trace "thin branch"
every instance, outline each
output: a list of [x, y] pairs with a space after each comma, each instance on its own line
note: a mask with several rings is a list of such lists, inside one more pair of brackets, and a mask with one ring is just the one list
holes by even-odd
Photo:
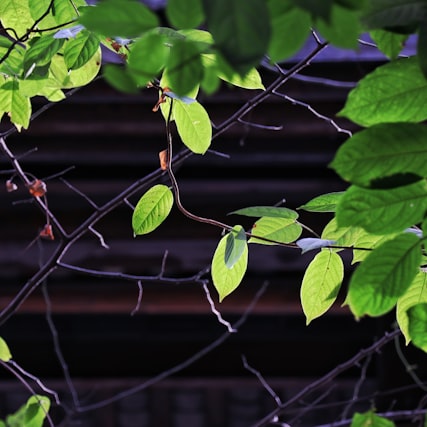
[[342, 373], [355, 366], [368, 356], [377, 352], [385, 345], [391, 341], [402, 332], [398, 329], [396, 329], [390, 332], [386, 332], [384, 336], [373, 343], [370, 347], [361, 350], [354, 356], [345, 362], [336, 366], [336, 367], [323, 376], [306, 387], [287, 401], [272, 411], [253, 426], [254, 427], [259, 427], [266, 426], [270, 423], [272, 419], [276, 417], [285, 411], [289, 407], [314, 391], [320, 387], [329, 384], [335, 378]]
[[66, 179], [62, 178], [60, 180], [69, 188], [74, 192], [86, 200], [94, 209], [98, 209], [99, 208], [97, 204], [90, 198], [84, 193], [78, 189], [68, 181]]
[[264, 130], [273, 131], [279, 131], [283, 129], [283, 126], [281, 125], [276, 126], [270, 125], [265, 125], [252, 122], [246, 121], [242, 119], [238, 119], [237, 121], [242, 124], [246, 126], [247, 126]]
[[133, 316], [137, 313], [140, 309], [141, 304], [143, 295], [143, 288], [142, 283], [139, 279], [137, 282], [139, 292], [138, 293], [138, 297], [137, 302], [135, 307], [132, 311], [130, 315]]
[[[138, 385], [102, 401], [77, 408], [79, 413], [100, 409], [127, 397], [146, 389], [151, 386], [183, 370], [202, 358], [224, 343], [232, 334], [228, 330], [218, 338], [188, 358], [186, 360]], [[258, 301], [264, 293], [268, 285], [266, 282], [260, 288], [240, 318], [232, 325], [233, 329], [237, 329], [244, 324], [256, 305]]]
[[219, 322], [220, 323], [227, 327], [228, 332], [230, 333], [234, 333], [238, 332], [236, 328], [235, 330], [230, 323], [224, 319], [223, 318], [220, 312], [216, 309], [215, 304], [210, 294], [210, 292], [206, 282], [204, 284], [203, 282], [203, 287], [212, 312], [217, 318]]
[[106, 243], [102, 234], [94, 229], [92, 226], [89, 226], [88, 229], [89, 230], [98, 238], [100, 243], [102, 247], [106, 249], [110, 249], [109, 245]]

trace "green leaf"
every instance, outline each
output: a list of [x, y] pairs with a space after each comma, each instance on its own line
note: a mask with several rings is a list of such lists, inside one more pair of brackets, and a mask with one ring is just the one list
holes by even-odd
[[120, 91], [126, 93], [130, 93], [130, 94], [138, 92], [138, 88], [132, 74], [128, 72], [125, 68], [117, 64], [106, 64], [103, 68], [103, 75], [105, 79], [111, 86]]
[[0, 360], [4, 362], [8, 362], [12, 357], [11, 353], [7, 344], [3, 338], [1, 336], [0, 339]]
[[375, 234], [386, 234], [401, 231], [415, 224], [421, 222], [427, 209], [427, 184], [424, 180], [416, 183], [390, 189], [367, 189], [355, 186], [351, 186], [344, 195], [337, 209], [336, 215], [339, 226], [360, 226], [370, 233]]
[[426, 16], [420, 24], [418, 32], [417, 51], [420, 68], [425, 78], [427, 79], [427, 18]]
[[100, 45], [100, 40], [98, 36], [88, 31], [82, 31], [73, 39], [71, 39], [66, 42], [64, 50], [64, 60], [67, 68], [73, 70], [78, 69], [87, 63], [96, 53]]
[[425, 352], [427, 352], [427, 302], [423, 302], [409, 308], [407, 312], [408, 318], [408, 329], [409, 335], [413, 344], [417, 347], [421, 349]]
[[156, 229], [168, 216], [171, 210], [173, 203], [173, 193], [166, 185], [158, 184], [149, 189], [141, 198], [138, 202], [134, 210], [132, 218], [132, 226], [135, 235], [141, 235], [149, 233]]
[[198, 26], [202, 23], [204, 19], [204, 15], [202, 7], [201, 0], [169, 0], [166, 7], [166, 15], [170, 23], [176, 28], [182, 29], [187, 28], [194, 28]]
[[359, 11], [346, 8], [334, 3], [329, 19], [327, 20], [320, 18], [316, 21], [315, 25], [318, 30], [325, 39], [337, 46], [350, 49], [356, 49], [358, 46], [358, 38], [362, 31], [360, 24], [360, 15]]
[[246, 236], [245, 231], [242, 226], [238, 225], [233, 227], [232, 231], [227, 235], [225, 253], [225, 263], [228, 269], [231, 269], [238, 261], [243, 254], [247, 245]]
[[[332, 219], [325, 227], [321, 235], [322, 239], [334, 240], [337, 246], [346, 246], [348, 247], [355, 246], [358, 238], [365, 233], [364, 230], [359, 227], [338, 227], [337, 223], [336, 218], [332, 218]], [[342, 249], [336, 249], [338, 251]]]
[[163, 35], [156, 32], [148, 32], [141, 37], [141, 38], [131, 45], [131, 47], [128, 59], [128, 67], [130, 71], [139, 85], [143, 86], [155, 78], [166, 64], [170, 49], [166, 44], [166, 37]]
[[31, 98], [35, 96], [43, 96], [47, 99], [52, 102], [57, 102], [63, 100], [65, 96], [58, 83], [55, 79], [51, 78], [45, 78], [43, 79], [28, 79], [19, 81], [19, 88], [22, 95], [26, 97]]
[[27, 29], [31, 27], [34, 22], [33, 18], [31, 16], [30, 10], [28, 4], [28, 0], [0, 0], [0, 20], [2, 24], [3, 28], [13, 28], [16, 32], [19, 37], [26, 33]]
[[393, 61], [377, 68], [361, 80], [356, 87], [349, 94], [345, 106], [337, 115], [346, 117], [358, 124], [366, 127], [385, 122], [418, 122], [427, 119], [427, 104], [425, 100], [427, 93], [427, 82], [422, 73], [416, 57], [410, 57]]
[[417, 273], [421, 260], [421, 243], [419, 238], [411, 233], [402, 233], [393, 239], [386, 242], [371, 252], [355, 271], [351, 278], [346, 302], [355, 316], [359, 318], [365, 315], [378, 316], [385, 314], [393, 308], [397, 301], [406, 291]]
[[247, 245], [244, 245], [243, 251], [238, 259], [230, 269], [225, 262], [228, 236], [226, 234], [220, 241], [216, 249], [212, 260], [211, 273], [214, 285], [219, 295], [219, 301], [222, 302], [224, 298], [233, 292], [238, 287], [242, 280], [247, 268], [248, 254], [248, 249]]
[[49, 77], [54, 78], [58, 83], [61, 88], [65, 89], [83, 86], [87, 85], [90, 82], [96, 77], [100, 69], [101, 63], [101, 50], [99, 47], [98, 50], [94, 56], [83, 66], [76, 70], [68, 70], [63, 57], [59, 55], [55, 55], [52, 59], [51, 65], [49, 69]]
[[302, 232], [302, 228], [300, 224], [296, 222], [294, 218], [287, 218], [269, 217], [265, 216], [256, 221], [251, 231], [254, 236], [249, 239], [249, 243], [253, 243], [267, 245], [273, 245], [277, 243], [259, 239], [259, 237], [265, 238], [276, 242], [287, 243], [293, 242], [298, 239]]
[[344, 273], [343, 263], [341, 257], [334, 252], [327, 250], [323, 250], [316, 255], [307, 268], [304, 275], [300, 292], [302, 308], [306, 317], [307, 326], [312, 320], [321, 316], [332, 306], [336, 299], [343, 279]]
[[32, 70], [35, 66], [39, 67], [49, 64], [53, 57], [61, 48], [64, 42], [64, 39], [56, 39], [51, 36], [42, 36], [34, 41], [34, 42], [26, 52], [24, 58], [24, 72], [26, 77], [30, 74]]
[[134, 38], [151, 29], [159, 25], [159, 21], [156, 15], [144, 5], [135, 0], [104, 0], [95, 6], [83, 8], [78, 22], [83, 25], [89, 30], [104, 36]]
[[305, 204], [299, 207], [298, 209], [302, 209], [306, 211], [313, 212], [335, 212], [337, 205], [343, 196], [344, 192], [333, 192], [318, 196], [314, 198]]
[[404, 34], [399, 34], [384, 30], [379, 29], [377, 30], [373, 30], [370, 32], [370, 36], [377, 46], [379, 50], [385, 54], [388, 58], [393, 60], [397, 58], [404, 46], [405, 41], [407, 40], [408, 36]]
[[29, 99], [20, 92], [19, 87], [19, 82], [15, 79], [4, 82], [4, 84], [0, 86], [0, 118], [6, 113], [10, 114], [10, 119], [20, 131], [21, 127], [28, 128], [31, 114], [31, 104]]
[[362, 19], [363, 23], [370, 29], [378, 28], [397, 27], [412, 25], [421, 19], [426, 16], [425, 5], [425, 0], [412, 0], [408, 2], [408, 0], [370, 0], [368, 8]]
[[50, 400], [48, 397], [39, 395], [32, 395], [28, 400], [16, 413], [8, 416], [6, 420], [8, 426], [11, 427], [42, 427], [47, 414], [50, 408]]
[[355, 413], [352, 420], [351, 427], [394, 427], [395, 425], [393, 422], [383, 417], [376, 415], [373, 411], [369, 411], [365, 413]]
[[226, 60], [239, 74], [244, 75], [254, 66], [258, 65], [263, 56], [268, 49], [270, 38], [270, 20], [268, 8], [265, 0], [218, 0], [214, 2], [210, 0], [203, 0], [204, 11], [206, 16], [208, 28], [214, 38], [216, 46]]
[[299, 216], [297, 212], [293, 210], [283, 207], [259, 206], [250, 207], [244, 208], [232, 212], [229, 214], [234, 214], [247, 216], [252, 217], [263, 217], [261, 216], [282, 218], [296, 220]]
[[[379, 246], [383, 243], [394, 238], [398, 234], [377, 235], [371, 234], [362, 229], [358, 229], [360, 230], [354, 243], [354, 247], [368, 249], [373, 249]], [[352, 262], [353, 264], [364, 261], [371, 252], [370, 250], [354, 249], [353, 252], [353, 258]]]
[[294, 55], [304, 44], [310, 33], [311, 21], [310, 14], [304, 10], [293, 6], [288, 2], [281, 0], [269, 0], [268, 4], [272, 28], [271, 38], [269, 43], [268, 52], [271, 62], [278, 62]]
[[391, 123], [375, 125], [355, 134], [342, 145], [338, 150], [333, 161], [330, 166], [344, 179], [360, 186], [369, 186], [375, 179], [394, 175], [411, 173], [421, 177], [427, 177], [427, 147], [425, 143], [427, 139], [427, 129], [424, 125], [409, 123]]
[[420, 303], [427, 303], [427, 273], [424, 271], [419, 271], [406, 292], [398, 299], [397, 304], [396, 318], [400, 328], [406, 340], [406, 344], [409, 344], [411, 339], [409, 331], [409, 321], [407, 311], [412, 307]]
[[301, 8], [307, 11], [311, 15], [316, 18], [318, 17], [323, 19], [327, 22], [329, 22], [332, 11], [333, 4], [333, 0], [321, 0], [323, 1], [315, 0], [292, 0], [292, 3], [296, 6]]
[[[18, 76], [22, 74], [23, 68], [23, 60], [25, 53], [25, 49], [19, 45], [15, 45], [13, 49], [9, 54], [9, 55], [0, 65], [0, 73], [1, 73], [7, 76]], [[4, 58], [13, 42], [6, 38], [7, 37], [0, 36], [0, 57]]]
[[212, 126], [208, 114], [202, 105], [196, 102], [188, 104], [178, 100], [175, 100], [173, 104], [173, 114], [179, 135], [183, 143], [192, 151], [199, 154], [204, 154], [211, 144], [212, 132]]
[[175, 40], [171, 49], [167, 64], [167, 72], [171, 90], [179, 95], [185, 95], [196, 87], [198, 87], [203, 77], [203, 68], [200, 53], [200, 49], [198, 45], [190, 40]]
[[[86, 6], [86, 2], [82, 0], [65, 1], [63, 0], [54, 0], [53, 5], [48, 15], [44, 16], [43, 20], [39, 24], [38, 28], [45, 29], [56, 27], [61, 25], [61, 28], [67, 28], [63, 24], [79, 18], [77, 8], [82, 6]], [[28, 0], [29, 9], [34, 20], [38, 20], [41, 16], [45, 15], [52, 0]], [[52, 30], [54, 33], [56, 30]]]

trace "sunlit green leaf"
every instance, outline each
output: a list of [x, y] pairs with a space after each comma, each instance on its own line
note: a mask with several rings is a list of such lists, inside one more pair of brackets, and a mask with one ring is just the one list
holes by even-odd
[[231, 269], [238, 261], [244, 252], [247, 245], [245, 230], [241, 226], [237, 225], [238, 226], [234, 226], [232, 231], [228, 233], [226, 242], [225, 255], [225, 263], [227, 268]]
[[347, 190], [338, 206], [336, 214], [339, 226], [358, 226], [362, 227], [367, 231], [373, 234], [386, 234], [401, 231], [415, 224], [421, 222], [427, 209], [427, 184], [424, 180], [414, 183], [396, 188], [386, 189], [367, 189], [360, 187], [352, 186]]
[[413, 306], [409, 308], [407, 312], [408, 318], [408, 330], [410, 338], [413, 344], [421, 349], [425, 352], [427, 352], [427, 302], [423, 302]]
[[169, 214], [173, 205], [173, 195], [171, 190], [166, 185], [158, 184], [149, 189], [139, 200], [134, 210], [132, 218], [132, 225], [135, 235], [140, 235], [149, 233], [156, 229], [167, 217]]
[[158, 26], [159, 21], [156, 15], [144, 5], [136, 0], [105, 0], [94, 6], [84, 8], [80, 17], [79, 22], [91, 31], [107, 36], [115, 37], [119, 36], [123, 37], [132, 38], [139, 36], [146, 31]]
[[345, 106], [337, 115], [346, 117], [358, 124], [366, 127], [385, 122], [418, 122], [427, 119], [427, 104], [425, 100], [427, 93], [427, 81], [421, 71], [416, 57], [395, 60], [379, 67], [362, 79], [358, 84], [349, 94]]
[[255, 206], [253, 207], [243, 208], [232, 212], [229, 214], [234, 214], [247, 216], [252, 217], [262, 217], [262, 216], [283, 218], [288, 219], [296, 220], [299, 216], [297, 212], [293, 210], [283, 207], [259, 206]]
[[247, 269], [248, 253], [247, 245], [244, 244], [243, 251], [230, 269], [225, 262], [228, 236], [226, 234], [220, 241], [215, 251], [212, 261], [211, 272], [214, 285], [219, 295], [220, 302], [227, 296], [233, 292], [240, 284]]
[[216, 46], [227, 61], [236, 71], [243, 75], [259, 63], [268, 48], [270, 37], [270, 19], [267, 5], [265, 0], [219, 0], [213, 2], [210, 0], [203, 0], [203, 5], [208, 27], [214, 38]]
[[86, 85], [96, 77], [100, 69], [101, 63], [101, 52], [100, 48], [98, 50], [87, 63], [78, 69], [74, 70], [68, 70], [63, 57], [59, 55], [55, 55], [52, 59], [51, 65], [49, 71], [49, 76], [57, 80], [60, 87], [64, 89], [77, 87]]
[[28, 0], [0, 0], [0, 20], [2, 24], [3, 28], [13, 28], [16, 32], [19, 37], [26, 33], [27, 29], [31, 27], [34, 22], [33, 18], [31, 16], [30, 10], [28, 4]]
[[421, 259], [421, 246], [420, 239], [412, 233], [403, 233], [391, 240], [387, 241], [370, 253], [354, 272], [351, 278], [346, 302], [355, 316], [359, 318], [365, 315], [378, 316], [385, 314], [393, 308], [399, 299], [406, 291], [417, 273]]
[[161, 34], [154, 32], [148, 32], [135, 42], [131, 46], [130, 52], [128, 58], [128, 67], [138, 84], [142, 86], [146, 84], [159, 74], [160, 70], [165, 67], [169, 53], [169, 48], [166, 44], [166, 38]]
[[[51, 3], [51, 0], [28, 0], [28, 4], [30, 9], [31, 15], [35, 21], [44, 16], [39, 25], [39, 29], [44, 29], [53, 28], [61, 25], [61, 28], [67, 27], [64, 24], [69, 22], [78, 18], [78, 8], [82, 6], [86, 6], [86, 2], [83, 0], [63, 1], [65, 0], [54, 0], [49, 14], [45, 15]], [[55, 29], [50, 32], [55, 32]]]
[[173, 114], [179, 135], [183, 143], [192, 151], [199, 154], [204, 154], [211, 144], [212, 128], [208, 114], [202, 105], [196, 102], [189, 104], [187, 104], [176, 99], [173, 104]]
[[394, 427], [395, 425], [393, 422], [383, 417], [376, 415], [373, 411], [369, 411], [365, 413], [355, 413], [353, 417], [352, 422], [350, 427]]
[[19, 131], [22, 127], [26, 129], [28, 127], [31, 114], [31, 104], [29, 99], [20, 92], [19, 87], [19, 82], [14, 79], [5, 82], [0, 87], [0, 119], [4, 113], [8, 113], [13, 124], [14, 123]]
[[27, 79], [19, 81], [19, 89], [22, 95], [26, 97], [31, 98], [35, 96], [43, 96], [47, 99], [52, 102], [57, 102], [63, 100], [65, 97], [65, 95], [61, 89], [59, 83], [55, 79], [51, 78], [45, 78], [43, 79]]
[[50, 408], [50, 399], [46, 396], [36, 395], [32, 395], [28, 400], [16, 413], [9, 415], [6, 419], [8, 427], [19, 427], [23, 426], [28, 427], [42, 427], [45, 419], [47, 415]]
[[344, 271], [342, 260], [340, 256], [334, 252], [327, 250], [323, 250], [316, 255], [307, 268], [304, 275], [300, 292], [302, 308], [306, 317], [306, 321], [307, 325], [314, 319], [324, 314], [332, 305], [336, 299], [343, 279]]
[[298, 51], [304, 44], [310, 33], [311, 21], [310, 13], [300, 8], [294, 7], [291, 2], [287, 2], [283, 0], [269, 0], [268, 5], [271, 18], [272, 31], [268, 49], [268, 54], [272, 62], [278, 62], [290, 57]]
[[[18, 76], [22, 74], [23, 68], [23, 58], [25, 54], [25, 49], [19, 45], [15, 45], [12, 51], [9, 52], [9, 49], [13, 42], [6, 37], [0, 36], [0, 57], [5, 59], [0, 65], [0, 73], [10, 76]], [[5, 57], [6, 53], [9, 56]]]
[[169, 0], [166, 7], [166, 15], [170, 23], [176, 28], [182, 29], [185, 28], [194, 28], [200, 25], [204, 21], [204, 16], [202, 7], [201, 0]]
[[397, 306], [396, 317], [400, 328], [406, 340], [407, 345], [411, 339], [408, 327], [408, 323], [409, 321], [407, 311], [412, 307], [420, 303], [427, 303], [427, 273], [424, 271], [419, 271], [406, 292], [398, 299]]
[[76, 37], [66, 42], [64, 50], [64, 60], [66, 64], [68, 69], [72, 69], [74, 70], [79, 68], [86, 64], [95, 54], [97, 52], [100, 45], [100, 41], [99, 37], [94, 34], [87, 31], [81, 31]]
[[[355, 246], [357, 240], [362, 233], [365, 233], [364, 230], [359, 227], [338, 227], [337, 222], [335, 216], [325, 227], [321, 235], [322, 239], [334, 240], [336, 245], [339, 246], [350, 247]], [[340, 248], [336, 250], [341, 250]]]
[[404, 34], [399, 34], [389, 31], [379, 29], [377, 30], [373, 30], [369, 33], [371, 37], [377, 46], [379, 50], [385, 54], [389, 59], [396, 59], [403, 48], [406, 40], [408, 36]]
[[352, 262], [353, 264], [364, 261], [369, 254], [370, 254], [371, 250], [379, 246], [383, 243], [394, 238], [397, 234], [396, 233], [383, 235], [377, 235], [371, 234], [360, 228], [359, 227], [359, 232], [354, 243], [354, 247], [359, 249], [353, 249], [353, 258]]
[[4, 362], [8, 362], [12, 357], [11, 353], [7, 344], [3, 338], [1, 336], [0, 339], [0, 360]]
[[[254, 243], [268, 245], [276, 244], [275, 242], [288, 243], [293, 242], [298, 239], [302, 232], [302, 228], [300, 224], [296, 222], [294, 218], [287, 218], [269, 217], [265, 216], [256, 221], [251, 231], [252, 236], [249, 240], [249, 243]], [[266, 238], [267, 240], [263, 240], [258, 237]], [[274, 242], [270, 242], [268, 240], [273, 240]]]
[[302, 209], [306, 211], [313, 212], [335, 212], [336, 207], [344, 193], [345, 192], [333, 192], [318, 196], [314, 198], [305, 204], [299, 207], [298, 209]]
[[368, 186], [374, 179], [399, 174], [411, 173], [423, 177], [427, 177], [427, 147], [425, 143], [427, 139], [427, 129], [424, 125], [411, 123], [390, 123], [388, 124], [380, 124], [356, 133], [339, 148], [330, 166], [344, 179], [360, 186]]

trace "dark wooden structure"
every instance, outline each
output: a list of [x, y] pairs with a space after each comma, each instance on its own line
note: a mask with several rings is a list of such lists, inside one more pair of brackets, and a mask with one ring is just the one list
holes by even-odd
[[[219, 307], [223, 315], [232, 322], [244, 311], [261, 285], [268, 280], [268, 288], [241, 329], [223, 345], [173, 377], [145, 391], [96, 413], [81, 416], [82, 426], [225, 426], [249, 425], [274, 405], [257, 381], [242, 365], [241, 354], [267, 377], [285, 398], [312, 378], [323, 374], [368, 344], [389, 325], [373, 320], [354, 321], [345, 308], [335, 305], [329, 314], [306, 327], [299, 303], [299, 289], [304, 269], [313, 255], [277, 247], [253, 246], [250, 250], [249, 270], [240, 288]], [[203, 290], [196, 286], [144, 285], [143, 299], [138, 313], [131, 317], [138, 298], [137, 284], [118, 280], [103, 280], [60, 270], [48, 279], [47, 286], [61, 346], [72, 376], [87, 402], [97, 401], [181, 362], [225, 332], [211, 312]], [[238, 124], [215, 141], [213, 149], [230, 156], [226, 158], [211, 153], [190, 158], [177, 172], [183, 203], [191, 212], [232, 223], [252, 224], [245, 219], [226, 215], [233, 210], [252, 205], [272, 205], [286, 198], [286, 206], [296, 208], [317, 194], [344, 189], [345, 185], [327, 166], [345, 135], [305, 108], [272, 96], [253, 111], [246, 120], [267, 125], [283, 125], [282, 130], [268, 131]], [[122, 95], [98, 81], [42, 114], [32, 125], [30, 130], [9, 138], [10, 146], [27, 171], [42, 179], [73, 166], [63, 177], [97, 204], [103, 204], [133, 181], [158, 168], [158, 152], [165, 148], [164, 120], [150, 111], [156, 100], [155, 92], [145, 91], [135, 97]], [[140, 274], [158, 274], [164, 254], [168, 250], [165, 275], [180, 277], [192, 274], [208, 266], [221, 233], [218, 229], [189, 221], [175, 208], [165, 223], [150, 236], [133, 238], [131, 228], [131, 210], [126, 205], [114, 211], [96, 226], [111, 249], [102, 248], [96, 236], [89, 234], [75, 244], [66, 261], [93, 269]], [[43, 217], [32, 205], [17, 202], [28, 198], [23, 190], [8, 195], [3, 187], [0, 194], [0, 302], [3, 307], [37, 267], [41, 250], [36, 244], [25, 250], [43, 225]], [[45, 316], [47, 306], [39, 289], [2, 328], [1, 334], [9, 342], [15, 358], [26, 369], [54, 386], [64, 377], [55, 355]], [[293, 80], [282, 89], [289, 96], [309, 104], [322, 115], [333, 117], [342, 107], [348, 89]], [[47, 181], [49, 207], [70, 231], [90, 214], [92, 206], [57, 178]], [[223, 88], [218, 94], [203, 101], [214, 123], [220, 123], [253, 95], [249, 91]], [[308, 69], [308, 73], [348, 81], [356, 80], [372, 68], [373, 62], [319, 62]], [[330, 217], [301, 213], [301, 221], [319, 231]], [[20, 389], [4, 379], [4, 397]], [[5, 397], [0, 405], [0, 411], [5, 412], [15, 405]], [[385, 379], [373, 368], [370, 386]], [[343, 379], [336, 393], [343, 395], [347, 379]], [[0, 170], [11, 169], [0, 156]], [[44, 243], [41, 256], [49, 252], [49, 243]], [[271, 81], [273, 74], [265, 70], [265, 82]], [[351, 128], [351, 124], [341, 121], [341, 126]]]

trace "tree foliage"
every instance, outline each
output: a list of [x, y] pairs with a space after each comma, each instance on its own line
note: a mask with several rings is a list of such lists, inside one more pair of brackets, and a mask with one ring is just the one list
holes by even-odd
[[[143, 195], [135, 208], [132, 223], [135, 236], [153, 232], [166, 219], [174, 203], [188, 218], [226, 230], [212, 258], [211, 275], [221, 301], [238, 288], [245, 274], [251, 245], [277, 245], [318, 252], [307, 267], [301, 286], [301, 304], [308, 323], [325, 313], [335, 301], [344, 279], [343, 250], [352, 251], [355, 268], [346, 291], [346, 303], [355, 317], [384, 315], [397, 307], [397, 320], [407, 340], [426, 351], [425, 243], [427, 202], [426, 129], [422, 122], [427, 118], [426, 2], [329, 0], [325, 1], [295, 0], [170, 0], [165, 11], [169, 27], [161, 26], [158, 16], [137, 0], [105, 0], [92, 7], [82, 0], [4, 1], [0, 2], [0, 20], [4, 31], [0, 38], [0, 117], [11, 122], [19, 132], [31, 125], [33, 98], [42, 96], [52, 103], [64, 99], [68, 90], [88, 84], [100, 75], [116, 89], [131, 93], [153, 86], [160, 95], [154, 110], [162, 109], [169, 144], [163, 168], [170, 175], [171, 187], [157, 183]], [[240, 225], [223, 224], [213, 219], [200, 217], [184, 209], [179, 198], [179, 187], [172, 168], [172, 123], [189, 151], [203, 155], [212, 144], [213, 128], [207, 111], [197, 99], [201, 91], [209, 95], [217, 89], [221, 81], [250, 90], [265, 91], [258, 69], [262, 63], [272, 66], [298, 52], [313, 31], [318, 42], [314, 55], [328, 44], [356, 50], [360, 35], [367, 32], [390, 60], [364, 77], [350, 93], [343, 109], [336, 114], [363, 128], [343, 143], [329, 166], [349, 185], [346, 192], [320, 195], [298, 208], [313, 213], [332, 213], [333, 217], [320, 235], [302, 235], [310, 228], [300, 223], [296, 208], [257, 206], [239, 209], [232, 214], [257, 218], [253, 228], [246, 230]], [[41, 397], [34, 397], [8, 421], [7, 425], [39, 426], [49, 408]], [[393, 425], [374, 414], [356, 414], [352, 425]], [[419, 37], [417, 54], [408, 58], [398, 56], [408, 36], [416, 33]], [[116, 52], [118, 64], [107, 64], [101, 68], [101, 47]], [[11, 356], [3, 340], [0, 346], [2, 362], [7, 363]], [[274, 84], [267, 91], [274, 92]]]

